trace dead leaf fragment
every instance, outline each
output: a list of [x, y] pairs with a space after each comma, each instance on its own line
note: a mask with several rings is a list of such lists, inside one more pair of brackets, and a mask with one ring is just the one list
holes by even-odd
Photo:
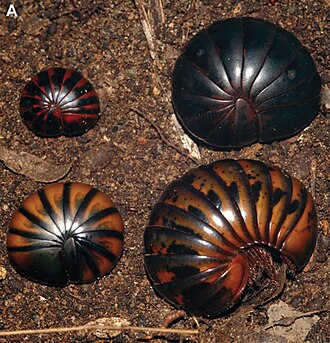
[[64, 177], [70, 170], [72, 165], [68, 164], [56, 165], [46, 161], [45, 160], [34, 155], [26, 152], [17, 152], [13, 150], [0, 146], [0, 158], [6, 166], [8, 168], [12, 171], [16, 173], [24, 175], [36, 181], [41, 182], [47, 183], [56, 181]]
[[269, 323], [265, 329], [272, 329], [272, 334], [278, 336], [286, 338], [288, 342], [304, 342], [306, 337], [314, 324], [317, 323], [320, 318], [314, 314], [309, 316], [305, 316], [303, 312], [292, 310], [290, 306], [282, 301], [280, 301], [276, 304], [271, 305], [267, 312], [269, 319]]

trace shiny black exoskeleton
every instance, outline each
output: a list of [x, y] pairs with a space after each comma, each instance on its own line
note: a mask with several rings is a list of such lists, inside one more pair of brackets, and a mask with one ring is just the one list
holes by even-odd
[[175, 111], [182, 125], [195, 137], [208, 145], [223, 149], [238, 148], [257, 142], [267, 143], [294, 135], [308, 125], [317, 113], [319, 106], [321, 82], [314, 63], [309, 53], [291, 33], [267, 21], [251, 18], [233, 18], [217, 22], [197, 34], [188, 44], [176, 63], [173, 78], [173, 103]]

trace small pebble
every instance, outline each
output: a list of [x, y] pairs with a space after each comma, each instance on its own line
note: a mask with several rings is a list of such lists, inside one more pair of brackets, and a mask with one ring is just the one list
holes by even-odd
[[2, 281], [6, 279], [7, 275], [7, 271], [4, 267], [0, 266], [0, 281]]

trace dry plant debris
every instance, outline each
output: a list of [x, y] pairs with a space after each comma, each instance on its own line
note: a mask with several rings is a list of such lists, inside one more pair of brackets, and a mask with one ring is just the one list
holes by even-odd
[[16, 173], [24, 175], [28, 177], [33, 180], [40, 182], [48, 183], [56, 181], [62, 178], [67, 175], [71, 168], [71, 164], [56, 165], [32, 154], [25, 152], [17, 152], [13, 150], [0, 146], [0, 158], [6, 166], [8, 168], [12, 171]]

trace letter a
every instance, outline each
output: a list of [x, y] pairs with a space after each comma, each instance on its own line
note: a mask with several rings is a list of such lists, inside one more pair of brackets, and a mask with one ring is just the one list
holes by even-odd
[[10, 4], [6, 14], [6, 17], [8, 17], [12, 15], [15, 17], [18, 17], [18, 15], [14, 5], [12, 4]]

